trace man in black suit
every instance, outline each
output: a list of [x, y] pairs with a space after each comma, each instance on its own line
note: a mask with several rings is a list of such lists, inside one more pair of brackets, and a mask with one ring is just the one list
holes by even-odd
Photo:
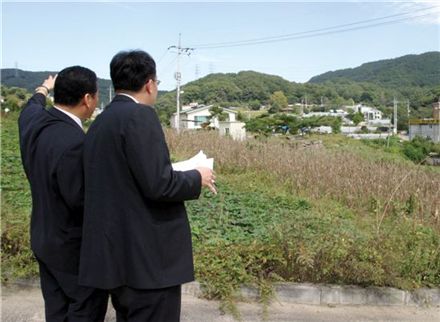
[[[30, 184], [32, 194], [31, 247], [39, 264], [41, 285], [45, 306], [46, 321], [52, 322], [73, 321], [103, 321], [107, 310], [108, 292], [78, 285], [79, 256], [82, 232], [84, 182], [83, 178], [82, 155], [83, 142], [85, 137], [81, 121], [91, 116], [97, 104], [97, 79], [94, 72], [84, 67], [74, 66], [62, 70], [55, 79], [51, 76], [37, 89], [20, 114], [19, 121], [20, 146], [23, 166]], [[46, 97], [54, 86], [54, 107], [46, 110]]]
[[215, 193], [214, 174], [209, 168], [200, 168], [183, 172], [173, 171], [166, 142], [159, 120], [153, 107], [158, 93], [155, 62], [150, 55], [142, 51], [119, 52], [112, 60], [110, 66], [111, 76], [116, 95], [113, 100], [97, 118], [88, 131], [84, 146], [85, 196], [85, 213], [80, 265], [80, 284], [109, 290], [119, 321], [180, 321], [181, 285], [194, 279], [191, 237], [184, 201], [198, 198], [203, 185]]

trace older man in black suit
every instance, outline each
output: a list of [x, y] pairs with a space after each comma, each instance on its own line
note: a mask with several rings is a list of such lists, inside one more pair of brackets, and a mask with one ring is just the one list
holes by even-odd
[[180, 284], [194, 280], [191, 235], [184, 201], [198, 198], [203, 185], [215, 192], [213, 172], [207, 168], [199, 168], [185, 172], [173, 171], [168, 150], [159, 120], [153, 107], [158, 93], [155, 61], [144, 51], [131, 51], [118, 53], [112, 60], [110, 66], [111, 76], [116, 95], [113, 100], [97, 118], [89, 129], [84, 146], [85, 194], [85, 214], [80, 266], [80, 284], [110, 290], [118, 321], [178, 321], [180, 317], [181, 292]]
[[[62, 70], [56, 78], [50, 77], [39, 87], [21, 112], [19, 120], [20, 146], [23, 166], [31, 187], [32, 196], [31, 247], [39, 264], [42, 293], [45, 300], [46, 321], [52, 322], [75, 321], [103, 321], [107, 307], [108, 294], [104, 291], [78, 285], [79, 256], [82, 232], [83, 212], [83, 184], [82, 149], [85, 136], [81, 121], [91, 116], [97, 104], [97, 79], [94, 72], [84, 67], [74, 66]], [[54, 86], [54, 108], [45, 109], [47, 95]]]

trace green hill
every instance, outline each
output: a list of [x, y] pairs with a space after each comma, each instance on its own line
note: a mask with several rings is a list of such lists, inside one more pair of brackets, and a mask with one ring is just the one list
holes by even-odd
[[[400, 102], [402, 110], [406, 116], [406, 101], [409, 101], [413, 117], [427, 117], [431, 115], [431, 104], [440, 98], [440, 84], [425, 86], [418, 85], [404, 86], [406, 81], [403, 77], [399, 86], [387, 86], [367, 81], [357, 81], [346, 78], [337, 78], [320, 83], [294, 83], [277, 76], [264, 74], [252, 71], [244, 71], [237, 73], [213, 74], [186, 84], [182, 88], [181, 103], [186, 104], [193, 102], [208, 104], [214, 104], [224, 107], [234, 106], [246, 109], [258, 109], [261, 105], [270, 105], [270, 96], [277, 91], [282, 91], [290, 105], [306, 101], [310, 105], [316, 105], [311, 109], [327, 110], [343, 106], [361, 103], [377, 107], [390, 116], [394, 97]], [[168, 122], [170, 116], [175, 110], [175, 90], [159, 96], [157, 105], [162, 122]]]
[[[291, 82], [278, 76], [265, 74], [252, 71], [243, 71], [236, 73], [222, 73], [212, 74], [182, 86], [181, 104], [187, 104], [193, 102], [204, 104], [213, 104], [223, 107], [235, 106], [244, 109], [258, 109], [262, 106], [269, 106], [271, 95], [275, 92], [282, 92], [290, 105], [307, 101], [310, 110], [327, 110], [360, 103], [380, 108], [387, 116], [391, 116], [394, 97], [399, 101], [399, 119], [406, 124], [407, 106], [405, 102], [409, 101], [412, 117], [429, 117], [431, 113], [431, 104], [440, 98], [440, 52], [429, 52], [421, 55], [408, 55], [399, 58], [367, 63], [357, 68], [330, 72], [314, 77], [308, 83], [299, 83]], [[2, 69], [1, 81], [3, 85], [24, 88], [32, 92], [50, 72], [30, 72], [13, 69]], [[168, 123], [171, 115], [175, 111], [176, 101], [176, 91], [160, 92], [156, 106], [163, 123]], [[100, 100], [104, 104], [108, 103], [111, 80], [99, 79]]]
[[408, 55], [393, 59], [389, 59], [366, 63], [358, 67], [328, 72], [311, 78], [308, 82], [313, 83], [320, 83], [337, 80], [341, 78], [347, 79], [358, 82], [371, 82], [383, 86], [395, 88], [405, 86], [417, 86], [421, 87], [428, 86], [440, 86], [440, 52], [429, 52], [418, 55]]
[[[50, 71], [40, 71], [36, 72], [19, 70], [21, 69], [7, 68], [9, 69], [1, 69], [1, 84], [10, 87], [16, 87], [23, 88], [27, 90], [32, 93], [37, 86], [41, 85], [42, 81], [50, 75], [54, 75], [58, 72]], [[98, 78], [98, 85], [100, 100], [105, 106], [109, 101], [109, 89], [111, 85], [111, 80], [104, 79]]]

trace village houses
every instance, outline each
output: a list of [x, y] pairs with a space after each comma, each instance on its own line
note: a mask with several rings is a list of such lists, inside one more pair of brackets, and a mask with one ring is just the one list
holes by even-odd
[[[237, 140], [244, 140], [246, 137], [245, 123], [238, 121], [237, 116], [238, 112], [230, 108], [222, 108], [223, 112], [226, 116], [226, 121], [220, 121], [217, 116], [212, 116], [211, 109], [213, 105], [200, 105], [197, 103], [191, 103], [191, 104], [182, 106], [182, 109], [179, 114], [179, 129], [188, 129], [190, 130], [201, 129], [203, 124], [209, 123], [208, 126], [219, 130], [220, 135], [228, 135]], [[177, 128], [177, 113], [174, 113], [171, 117], [170, 123], [173, 128]]]

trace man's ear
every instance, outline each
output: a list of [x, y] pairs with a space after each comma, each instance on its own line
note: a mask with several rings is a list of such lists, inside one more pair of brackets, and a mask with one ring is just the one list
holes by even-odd
[[98, 95], [97, 93], [94, 95], [93, 95], [89, 93], [85, 94], [82, 100], [83, 104], [82, 103], [84, 110], [85, 114], [85, 118], [89, 118], [93, 113], [96, 107], [97, 103], [96, 99], [97, 99], [96, 95]]
[[[88, 110], [89, 109], [94, 108], [95, 102], [95, 96], [89, 93], [88, 93], [84, 95], [83, 100], [84, 104]], [[95, 95], [97, 95], [96, 93]]]
[[153, 86], [152, 88], [153, 85], [154, 87], [153, 80], [150, 79], [147, 83], [145, 83], [144, 87], [144, 91], [148, 93], [149, 94], [151, 94], [153, 90]]

